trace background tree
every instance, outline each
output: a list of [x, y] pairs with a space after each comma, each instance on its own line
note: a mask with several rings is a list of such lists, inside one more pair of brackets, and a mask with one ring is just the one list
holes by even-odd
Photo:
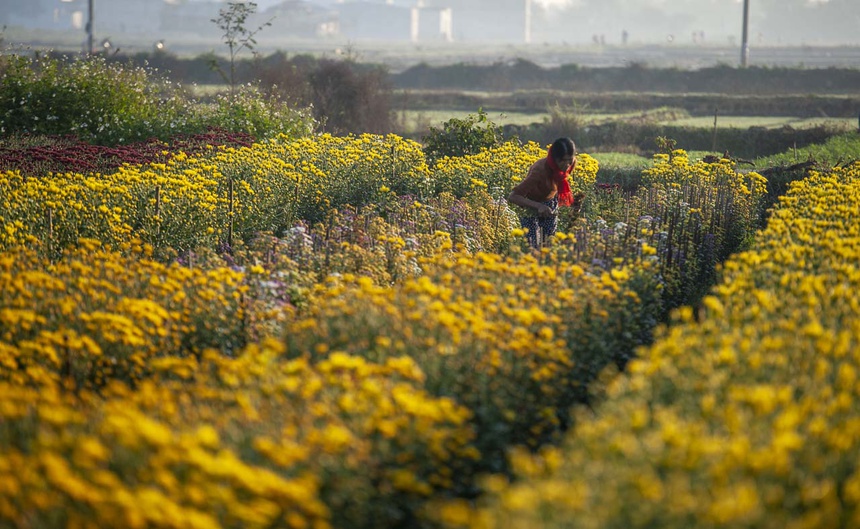
[[322, 122], [324, 130], [336, 134], [365, 132], [381, 134], [391, 132], [390, 85], [385, 71], [381, 68], [375, 67], [371, 68], [363, 67], [350, 60], [325, 60], [320, 61], [309, 77], [312, 101], [315, 117]]
[[245, 26], [248, 19], [256, 10], [257, 4], [253, 2], [229, 2], [227, 7], [219, 10], [219, 17], [211, 20], [223, 31], [222, 40], [227, 45], [229, 52], [229, 78], [223, 71], [217, 61], [213, 61], [212, 65], [222, 76], [229, 85], [231, 98], [235, 96], [236, 73], [235, 68], [235, 59], [244, 48], [252, 52], [257, 43], [254, 37], [265, 27], [271, 26], [271, 19], [252, 31]]
[[282, 52], [255, 61], [255, 78], [259, 79], [261, 90], [295, 107], [311, 107], [315, 118], [323, 131], [335, 134], [366, 133], [386, 134], [393, 131], [393, 115], [391, 107], [392, 93], [391, 79], [384, 67], [358, 63], [353, 59], [319, 59], [309, 55], [297, 55], [289, 58]]

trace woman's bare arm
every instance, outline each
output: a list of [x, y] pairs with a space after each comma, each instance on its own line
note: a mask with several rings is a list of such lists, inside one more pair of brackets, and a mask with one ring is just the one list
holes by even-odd
[[511, 203], [525, 208], [534, 209], [539, 216], [548, 216], [552, 215], [552, 210], [545, 204], [527, 198], [521, 195], [511, 192], [506, 200]]

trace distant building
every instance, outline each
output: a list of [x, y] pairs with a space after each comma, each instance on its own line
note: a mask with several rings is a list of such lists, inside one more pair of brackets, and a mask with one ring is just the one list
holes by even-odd
[[[162, 12], [173, 0], [112, 0], [95, 2], [94, 28], [101, 34], [114, 32], [119, 33], [136, 33], [147, 34], [159, 29]], [[27, 27], [62, 30], [84, 30], [89, 16], [89, 8], [87, 0], [40, 0], [41, 9], [33, 16], [28, 16], [26, 20], [10, 20], [11, 23]]]
[[412, 42], [423, 42], [434, 41], [449, 42], [453, 41], [453, 10], [450, 8], [436, 8], [412, 7], [412, 27], [411, 38]]
[[336, 8], [339, 13], [341, 35], [351, 39], [365, 39], [409, 41], [412, 37], [412, 12], [411, 8], [385, 3], [362, 1], [339, 4]]
[[423, 0], [423, 4], [428, 7], [446, 7], [451, 6], [453, 14], [452, 29], [452, 37], [455, 42], [475, 42], [479, 41], [502, 42], [530, 42], [532, 38], [532, 0], [494, 0], [490, 3], [485, 0]]
[[14, 11], [7, 17], [6, 24], [30, 28], [58, 30], [83, 29], [86, 23], [87, 15], [87, 0], [75, 0], [65, 1], [57, 0], [47, 1], [43, 0], [37, 8], [20, 14]]
[[453, 40], [453, 10], [449, 7], [425, 7], [423, 0], [401, 0], [397, 3], [393, 0], [383, 1], [345, 1], [334, 6], [339, 15], [340, 35], [352, 39], [365, 39], [422, 42], [436, 41], [449, 42]]
[[[250, 16], [244, 25], [252, 31], [271, 21], [271, 27], [267, 28], [266, 34], [275, 32], [284, 37], [311, 38], [322, 38], [337, 35], [340, 31], [337, 11], [312, 1], [296, 0], [284, 0]], [[221, 10], [227, 8], [227, 0], [202, 0], [191, 2], [179, 2], [166, 7], [161, 18], [161, 29], [165, 31], [191, 33], [205, 37], [220, 37], [222, 32], [212, 21], [219, 18]]]
[[[250, 17], [245, 25], [253, 29], [271, 20], [271, 31], [283, 36], [308, 39], [341, 37], [346, 39], [412, 42], [529, 42], [531, 38], [531, 0], [494, 0], [491, 9], [485, 0], [283, 0], [265, 2], [266, 8]], [[173, 34], [180, 34], [208, 39], [220, 37], [222, 32], [213, 22], [227, 5], [228, 0], [96, 0], [94, 25], [96, 33], [101, 36], [124, 34], [150, 34], [156, 37]], [[88, 0], [32, 0], [41, 6], [27, 17], [9, 14], [9, 23], [29, 27], [62, 30], [84, 30], [88, 16]]]
[[188, 2], [170, 3], [162, 12], [160, 18], [160, 29], [169, 32], [179, 32], [211, 37], [220, 35], [220, 31], [211, 20], [219, 18], [219, 11], [226, 6], [226, 2], [219, 2], [213, 1]]
[[164, 0], [112, 0], [107, 2], [103, 1], [96, 1], [97, 13], [97, 26], [100, 32], [112, 32], [138, 34], [151, 34], [160, 30], [162, 13], [170, 4]]
[[283, 36], [306, 38], [325, 38], [335, 36], [340, 33], [340, 25], [337, 11], [313, 2], [298, 0], [287, 0], [269, 8], [257, 15], [254, 20], [255, 28], [257, 23], [262, 24], [271, 20], [271, 29]]

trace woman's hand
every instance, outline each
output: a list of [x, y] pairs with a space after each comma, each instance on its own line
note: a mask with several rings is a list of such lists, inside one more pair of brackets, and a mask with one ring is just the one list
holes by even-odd
[[543, 217], [549, 217], [554, 214], [553, 210], [545, 204], [541, 203], [537, 208], [537, 212], [538, 216]]

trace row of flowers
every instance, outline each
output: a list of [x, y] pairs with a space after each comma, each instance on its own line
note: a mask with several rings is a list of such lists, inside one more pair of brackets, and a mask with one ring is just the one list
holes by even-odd
[[283, 346], [272, 340], [248, 348], [235, 360], [213, 350], [195, 358], [161, 357], [147, 365], [157, 374], [133, 388], [115, 383], [97, 395], [88, 392], [70, 393], [57, 384], [34, 388], [0, 381], [0, 444], [0, 520], [12, 526], [61, 527], [325, 528], [393, 526], [404, 522], [420, 501], [435, 488], [463, 472], [461, 465], [476, 458], [468, 410], [450, 399], [432, 397], [421, 386], [422, 373], [409, 357], [400, 357], [378, 365], [340, 353], [313, 365], [304, 360], [283, 361]]
[[610, 382], [596, 416], [584, 416], [563, 447], [533, 456], [520, 451], [512, 456], [521, 478], [512, 483], [494, 477], [485, 485], [490, 492], [477, 510], [456, 501], [435, 509], [452, 526], [511, 527], [855, 527], [860, 519], [860, 476], [856, 463], [860, 454], [857, 403], [860, 362], [857, 259], [860, 254], [856, 213], [860, 197], [860, 164], [818, 173], [792, 185], [749, 251], [733, 256], [723, 268], [721, 281], [698, 315], [686, 308], [676, 315], [678, 322], [628, 366], [628, 373]]
[[111, 147], [88, 144], [73, 136], [50, 136], [24, 135], [6, 139], [0, 149], [0, 171], [16, 171], [29, 176], [39, 177], [55, 173], [109, 173], [126, 164], [137, 165], [160, 161], [168, 157], [171, 152], [181, 151], [193, 156], [210, 149], [214, 145], [238, 147], [249, 146], [253, 143], [251, 136], [243, 133], [233, 133], [223, 130], [211, 130], [206, 133], [175, 135], [168, 141], [154, 139]]
[[[392, 203], [397, 197], [410, 196], [417, 205], [446, 191], [462, 198], [469, 190], [492, 186], [497, 189], [509, 189], [538, 157], [538, 146], [511, 143], [458, 165], [450, 164], [431, 170], [426, 164], [419, 144], [391, 135], [386, 137], [367, 135], [346, 138], [327, 136], [295, 140], [284, 137], [244, 147], [226, 147], [198, 153], [176, 152], [162, 162], [123, 166], [110, 173], [61, 173], [34, 175], [10, 170], [0, 176], [4, 204], [0, 214], [0, 249], [39, 241], [58, 250], [73, 244], [81, 236], [95, 238], [107, 243], [123, 242], [135, 236], [157, 249], [190, 249], [249, 240], [262, 231], [281, 236], [299, 221], [315, 224], [328, 218], [332, 212], [348, 206], [360, 209], [369, 205]], [[577, 180], [594, 182], [597, 166], [593, 163], [577, 175]], [[482, 164], [482, 158], [493, 160], [491, 165]]]
[[[656, 308], [654, 276], [643, 270], [619, 270], [596, 277], [575, 264], [445, 252], [419, 261], [424, 273], [395, 287], [379, 286], [366, 277], [336, 276], [310, 293], [312, 310], [296, 316], [286, 310], [284, 339], [238, 348], [249, 324], [263, 313], [244, 314], [240, 298], [249, 293], [237, 272], [226, 268], [207, 270], [161, 265], [144, 258], [133, 260], [84, 240], [80, 251], [57, 263], [40, 265], [34, 253], [4, 254], [3, 296], [16, 304], [0, 311], [4, 358], [0, 371], [3, 397], [0, 468], [32, 468], [22, 476], [7, 474], [0, 492], [0, 516], [12, 520], [34, 519], [41, 526], [94, 523], [98, 526], [167, 526], [171, 523], [209, 523], [227, 527], [309, 526], [374, 527], [406, 523], [432, 494], [474, 494], [476, 471], [503, 470], [505, 449], [512, 443], [540, 444], [559, 434], [561, 413], [583, 390], [586, 352], [602, 358], [642, 336]], [[623, 327], [630, 337], [607, 333]]]
[[[737, 243], [725, 234], [751, 230], [762, 186], [757, 175], [738, 175], [728, 161], [713, 164], [691, 163], [681, 151], [655, 161], [653, 185], [625, 199], [627, 207], [586, 211], [587, 218], [570, 218], [548, 248], [530, 253], [510, 209], [498, 198], [544, 150], [511, 144], [492, 151], [427, 167], [419, 150], [397, 137], [366, 137], [267, 142], [240, 149], [217, 149], [195, 158], [179, 152], [163, 164], [123, 168], [110, 175], [55, 175], [37, 179], [6, 173], [3, 218], [7, 249], [0, 256], [0, 388], [4, 404], [0, 409], [0, 517], [16, 525], [60, 526], [339, 527], [413, 526], [424, 522], [427, 499], [479, 493], [476, 473], [505, 471], [507, 449], [518, 444], [538, 448], [567, 430], [570, 405], [591, 398], [597, 374], [608, 364], [623, 366], [649, 337], [667, 303], [665, 292], [701, 279], [699, 264]], [[299, 193], [294, 204], [319, 206], [322, 220], [293, 212], [278, 236], [266, 232], [279, 204], [294, 205], [276, 186]], [[155, 192], [140, 208], [154, 208], [170, 222], [128, 221], [141, 196], [135, 186]], [[574, 184], [593, 194], [596, 165], [585, 154]], [[103, 206], [118, 219], [100, 226], [89, 218]], [[231, 211], [232, 228], [206, 211]], [[53, 231], [47, 252], [39, 218]], [[220, 252], [224, 233], [236, 235], [228, 252]], [[482, 250], [505, 245], [505, 255]]]
[[[476, 155], [442, 159], [429, 168], [418, 145], [396, 136], [322, 137], [293, 140], [283, 137], [241, 148], [214, 148], [194, 153], [176, 152], [161, 163], [126, 165], [111, 173], [70, 173], [43, 175], [39, 178], [15, 171], [0, 174], [3, 197], [0, 212], [0, 249], [22, 244], [41, 247], [52, 258], [84, 236], [118, 247], [138, 239], [151, 246], [159, 260], [170, 260], [204, 248], [222, 253], [234, 253], [237, 247], [250, 245], [268, 235], [292, 242], [298, 252], [312, 245], [313, 254], [326, 256], [323, 264], [308, 255], [290, 257], [312, 262], [319, 277], [343, 270], [330, 256], [357, 250], [378, 254], [380, 236], [399, 238], [406, 249], [421, 252], [420, 245], [438, 231], [450, 233], [455, 244], [462, 244], [470, 251], [506, 252], [518, 245], [510, 236], [518, 225], [515, 211], [502, 199], [544, 150], [535, 144], [508, 143]], [[691, 282], [707, 284], [714, 264], [736, 249], [757, 226], [765, 183], [754, 173], [740, 175], [728, 159], [717, 163], [692, 162], [680, 151], [670, 156], [658, 156], [645, 185], [633, 197], [594, 185], [598, 168], [595, 160], [583, 153], [571, 182], [576, 192], [585, 195], [581, 212], [562, 208], [561, 229], [577, 238], [575, 259], [610, 267], [615, 260], [637, 258], [643, 236], [668, 266], [662, 272], [676, 292], [689, 276], [702, 276]], [[393, 271], [389, 248], [385, 274], [402, 276], [403, 270]], [[694, 296], [678, 291], [676, 305]]]

